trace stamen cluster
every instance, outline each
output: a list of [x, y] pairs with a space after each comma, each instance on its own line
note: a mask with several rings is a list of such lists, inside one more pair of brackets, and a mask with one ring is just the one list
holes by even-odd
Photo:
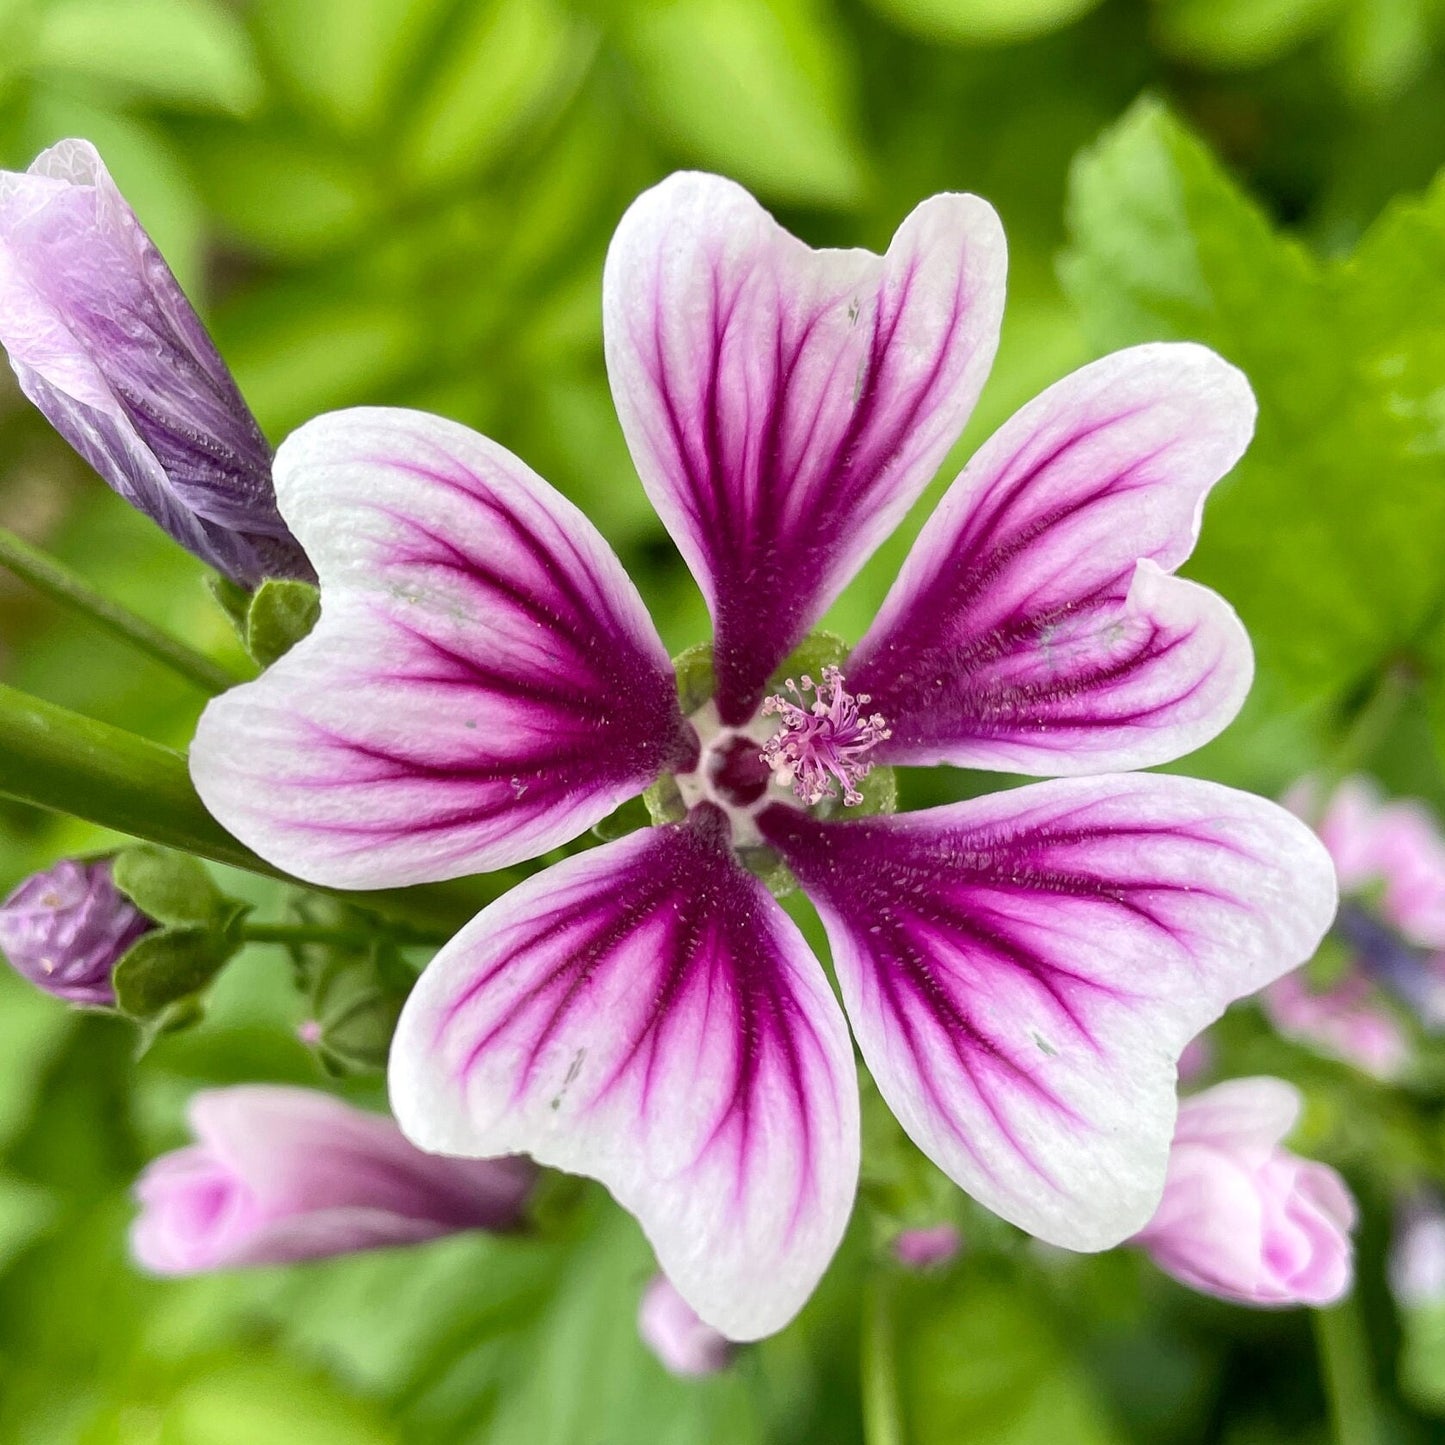
[[[839, 667], [824, 667], [820, 684], [803, 674], [800, 684], [789, 678], [784, 685], [795, 701], [776, 693], [762, 703], [761, 715], [776, 715], [783, 721], [780, 731], [764, 743], [761, 755], [779, 785], [790, 786], [801, 803], [810, 807], [836, 794], [835, 782], [841, 786], [844, 805], [858, 805], [863, 799], [857, 785], [874, 767], [865, 754], [892, 733], [881, 713], [865, 717], [861, 711], [871, 700], [867, 693], [849, 694]], [[814, 693], [811, 704], [804, 694]]]

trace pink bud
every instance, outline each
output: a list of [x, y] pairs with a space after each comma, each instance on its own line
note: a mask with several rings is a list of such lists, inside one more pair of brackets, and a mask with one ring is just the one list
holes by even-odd
[[667, 1370], [678, 1376], [704, 1376], [719, 1372], [730, 1363], [734, 1347], [723, 1335], [700, 1319], [664, 1275], [658, 1274], [649, 1283], [641, 1300], [638, 1313], [638, 1334]]
[[1191, 1288], [1241, 1303], [1258, 1306], [1327, 1305], [1343, 1297], [1352, 1284], [1352, 1248], [1349, 1234], [1357, 1218], [1355, 1202], [1337, 1172], [1326, 1166], [1299, 1158], [1279, 1146], [1297, 1119], [1302, 1102], [1297, 1090], [1282, 1080], [1263, 1077], [1227, 1081], [1181, 1103], [1162, 1201], [1151, 1222], [1134, 1238], [1160, 1268]]
[[900, 1232], [893, 1241], [894, 1254], [898, 1261], [910, 1269], [923, 1270], [946, 1264], [956, 1257], [963, 1244], [958, 1230], [948, 1223], [927, 1228], [908, 1229]]
[[429, 1155], [412, 1146], [389, 1118], [365, 1112], [318, 1091], [280, 1086], [245, 1085], [202, 1092], [192, 1099], [188, 1116], [198, 1142], [156, 1159], [138, 1179], [134, 1192], [142, 1207], [130, 1236], [134, 1255], [143, 1267], [157, 1274], [187, 1274], [240, 1266], [285, 1263], [425, 1240], [468, 1229], [509, 1230], [520, 1226], [536, 1168], [525, 1159], [468, 1160]]

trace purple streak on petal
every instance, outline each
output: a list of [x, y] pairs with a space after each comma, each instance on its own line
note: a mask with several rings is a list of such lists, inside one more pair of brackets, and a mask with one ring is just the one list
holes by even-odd
[[110, 486], [197, 556], [247, 586], [267, 575], [311, 577], [311, 567], [280, 517], [271, 486], [271, 451], [212, 342], [171, 272], [89, 144], [72, 139], [45, 151], [26, 173], [0, 173], [0, 336], [23, 391]]
[[1074, 774], [1150, 765], [1181, 756], [1216, 735], [1238, 711], [1253, 675], [1249, 641], [1232, 610], [1215, 593], [1170, 575], [1193, 550], [1206, 493], [1240, 456], [1253, 429], [1254, 403], [1243, 376], [1208, 350], [1189, 344], [1160, 344], [1119, 352], [1072, 374], [1019, 412], [977, 454], [924, 528], [878, 618], [845, 667], [850, 687], [869, 693], [893, 731], [876, 756], [890, 763], [944, 763], [1033, 773]]
[[529, 880], [483, 913], [439, 954], [414, 991], [399, 1025], [391, 1061], [392, 1104], [404, 1129], [422, 1147], [463, 1155], [522, 1150], [545, 1163], [599, 1179], [639, 1218], [670, 1278], [702, 1319], [734, 1338], [754, 1338], [782, 1327], [807, 1298], [837, 1246], [851, 1207], [858, 1166], [858, 1109], [851, 1050], [841, 1013], [802, 937], [760, 883], [733, 858], [722, 813], [706, 804], [683, 823], [645, 830], [566, 861]]
[[778, 226], [743, 189], [718, 177], [680, 173], [643, 195], [626, 213], [611, 244], [604, 281], [604, 323], [609, 373], [620, 417], [645, 488], [702, 587], [714, 617], [718, 709], [725, 723], [741, 724], [756, 707], [768, 677], [918, 496], [961, 431], [993, 357], [1003, 301], [1004, 242], [994, 211], [974, 196], [948, 195], [927, 200], [903, 223], [885, 257], [858, 250], [813, 252]]
[[1312, 953], [1334, 910], [1334, 880], [1327, 856], [1312, 833], [1283, 809], [1243, 793], [1182, 778], [1141, 775], [1045, 783], [923, 813], [824, 823], [777, 804], [759, 817], [764, 837], [780, 850], [824, 919], [854, 1034], [882, 1093], [918, 1146], [959, 1184], [1009, 1220], [1054, 1243], [1081, 1249], [1107, 1248], [1142, 1225], [1158, 1201], [1173, 1123], [1175, 1062], [1185, 1045], [1234, 999], [1261, 986]]
[[209, 809], [262, 856], [313, 882], [361, 888], [403, 884], [501, 867], [569, 840], [695, 752], [696, 742], [678, 709], [671, 665], [634, 587], [605, 542], [579, 512], [506, 451], [456, 423], [402, 410], [358, 409], [317, 418], [288, 439], [277, 456], [277, 483], [287, 516], [318, 565], [323, 613], [315, 631], [258, 679], [209, 705], [191, 752], [192, 774]]
[[520, 1158], [452, 1159], [425, 1154], [407, 1141], [391, 1119], [367, 1113], [315, 1090], [266, 1085], [245, 1085], [202, 1092], [191, 1101], [190, 1118], [197, 1143], [154, 1160], [138, 1180], [135, 1193], [143, 1208], [131, 1234], [134, 1253], [143, 1267], [160, 1274], [184, 1274], [249, 1265], [279, 1264], [393, 1245], [413, 1244], [465, 1229], [513, 1230], [519, 1226], [537, 1174], [534, 1165]]

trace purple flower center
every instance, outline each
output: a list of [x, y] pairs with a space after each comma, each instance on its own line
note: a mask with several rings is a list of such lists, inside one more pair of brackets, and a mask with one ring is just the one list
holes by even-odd
[[882, 714], [864, 715], [861, 710], [871, 699], [865, 692], [854, 696], [846, 690], [841, 671], [835, 666], [824, 667], [820, 684], [803, 674], [800, 684], [789, 678], [785, 685], [793, 700], [779, 694], [770, 695], [762, 704], [761, 715], [781, 717], [781, 729], [764, 743], [761, 756], [779, 785], [790, 786], [801, 804], [810, 807], [835, 794], [840, 785], [845, 805], [856, 805], [864, 801], [857, 785], [874, 767], [868, 755], [877, 743], [892, 735]]

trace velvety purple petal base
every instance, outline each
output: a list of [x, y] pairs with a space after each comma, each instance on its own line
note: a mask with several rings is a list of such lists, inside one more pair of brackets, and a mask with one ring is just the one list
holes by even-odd
[[422, 1148], [471, 1156], [523, 1150], [542, 1163], [600, 1179], [640, 1221], [665, 1272], [700, 1317], [734, 1339], [754, 1338], [782, 1328], [808, 1298], [839, 1242], [851, 1208], [858, 1168], [858, 1105], [852, 1053], [841, 1012], [795, 925], [732, 854], [723, 815], [705, 804], [684, 823], [646, 830], [557, 864], [487, 909], [436, 956], [402, 1014], [391, 1056], [392, 1107], [405, 1132]]
[[259, 678], [208, 705], [191, 750], [191, 771], [201, 796], [218, 819], [265, 858], [310, 881], [356, 889], [399, 885], [497, 868], [566, 842], [695, 752], [697, 742], [679, 713], [671, 665], [638, 594], [609, 547], [583, 515], [508, 452], [461, 426], [420, 412], [359, 408], [317, 418], [286, 440], [276, 457], [277, 488], [288, 519], [318, 565], [323, 613], [315, 631]]
[[611, 244], [604, 281], [604, 324], [609, 372], [620, 416], [644, 486], [704, 591], [714, 617], [718, 709], [725, 723], [740, 724], [753, 712], [768, 677], [918, 496], [963, 428], [993, 358], [1003, 302], [1005, 247], [995, 212], [977, 197], [945, 194], [923, 203], [905, 220], [884, 257], [863, 251], [812, 251], [781, 228], [741, 187], [716, 176], [679, 173], [641, 196], [625, 215]]
[[1019, 412], [977, 454], [927, 523], [882, 610], [846, 667], [850, 689], [868, 693], [893, 730], [876, 755], [887, 763], [937, 763], [1059, 776], [1140, 767], [1180, 757], [1212, 738], [1237, 714], [1252, 679], [1252, 649], [1238, 618], [1217, 594], [1171, 575], [1195, 546], [1205, 494], [1239, 457], [1251, 436], [1255, 406], [1244, 376], [1213, 353], [1193, 344], [1157, 344], [1118, 353], [1073, 373]]
[[1288, 812], [1264, 800], [1212, 784], [1165, 776], [1125, 775], [1037, 784], [955, 806], [859, 821], [821, 822], [779, 804], [761, 814], [762, 832], [783, 854], [824, 919], [853, 1031], [880, 1089], [915, 1142], [955, 1181], [992, 1209], [1043, 1239], [1078, 1250], [1110, 1247], [1143, 1226], [1159, 1201], [1174, 1119], [1175, 1062], [1184, 1046], [1234, 999], [1257, 989], [1312, 954], [1336, 906], [1333, 869], [1318, 839]]

